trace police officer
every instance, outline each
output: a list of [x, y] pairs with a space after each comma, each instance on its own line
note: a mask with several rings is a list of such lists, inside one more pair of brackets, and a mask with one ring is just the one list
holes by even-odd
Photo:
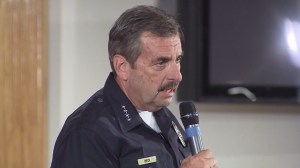
[[51, 168], [176, 168], [217, 168], [217, 163], [209, 150], [205, 150], [196, 155], [192, 156], [182, 128], [172, 113], [166, 108], [170, 103], [179, 83], [182, 79], [180, 71], [180, 61], [183, 55], [181, 44], [183, 36], [179, 25], [175, 19], [161, 10], [151, 6], [136, 6], [124, 12], [118, 19], [110, 31], [108, 47], [112, 71], [109, 75], [104, 87], [97, 92], [68, 117], [55, 143]]

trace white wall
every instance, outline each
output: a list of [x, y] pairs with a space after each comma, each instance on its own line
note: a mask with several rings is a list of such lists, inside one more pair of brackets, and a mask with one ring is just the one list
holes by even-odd
[[[147, 0], [132, 0], [128, 1], [114, 0], [51, 0], [49, 3], [49, 73], [49, 161], [52, 157], [52, 152], [55, 140], [67, 116], [72, 112], [97, 90], [102, 87], [110, 70], [107, 51], [107, 43], [109, 30], [116, 18], [126, 9], [138, 4], [150, 4], [154, 5], [159, 1]], [[197, 108], [200, 114], [200, 122], [202, 129], [205, 146], [212, 149], [219, 162], [221, 168], [266, 168], [299, 167], [300, 163], [300, 106], [274, 105], [204, 104], [197, 104]], [[179, 117], [178, 102], [174, 101], [170, 108]]]
[[52, 157], [53, 147], [57, 136], [68, 115], [84, 102], [92, 94], [103, 86], [110, 69], [107, 49], [108, 33], [115, 20], [126, 9], [139, 4], [144, 4], [155, 5], [157, 0], [132, 0], [128, 1], [116, 0], [49, 0], [49, 155], [49, 161]]

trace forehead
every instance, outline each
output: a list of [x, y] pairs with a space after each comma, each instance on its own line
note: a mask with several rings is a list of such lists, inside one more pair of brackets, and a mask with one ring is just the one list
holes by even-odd
[[160, 37], [149, 32], [144, 32], [141, 37], [141, 41], [142, 47], [143, 50], [162, 51], [172, 51], [181, 52], [181, 42], [179, 36], [180, 35], [177, 35], [169, 37]]

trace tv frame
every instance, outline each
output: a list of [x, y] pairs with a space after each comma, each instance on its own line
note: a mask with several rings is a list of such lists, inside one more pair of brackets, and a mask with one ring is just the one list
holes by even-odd
[[238, 102], [261, 103], [300, 103], [300, 87], [283, 87], [261, 86], [253, 86], [229, 84], [227, 85], [212, 85], [209, 81], [209, 46], [210, 42], [209, 31], [209, 10], [210, 0], [191, 0], [187, 1], [183, 0], [178, 0], [177, 3], [178, 15], [178, 19], [182, 27], [185, 38], [182, 45], [183, 47], [184, 56], [181, 63], [181, 71], [183, 75], [183, 79], [178, 89], [177, 96], [178, 101], [184, 101], [189, 100], [197, 102]]

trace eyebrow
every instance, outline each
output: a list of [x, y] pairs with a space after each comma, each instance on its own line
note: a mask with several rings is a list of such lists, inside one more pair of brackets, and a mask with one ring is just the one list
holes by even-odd
[[[172, 56], [168, 55], [163, 55], [165, 56], [160, 56], [154, 60], [153, 61], [153, 62], [164, 61], [162, 62], [167, 62], [171, 60], [172, 58]], [[181, 59], [183, 56], [183, 54], [180, 54], [176, 56], [176, 61], [179, 57]]]
[[153, 61], [161, 61], [166, 62], [172, 59], [172, 57], [170, 56], [160, 56]]

